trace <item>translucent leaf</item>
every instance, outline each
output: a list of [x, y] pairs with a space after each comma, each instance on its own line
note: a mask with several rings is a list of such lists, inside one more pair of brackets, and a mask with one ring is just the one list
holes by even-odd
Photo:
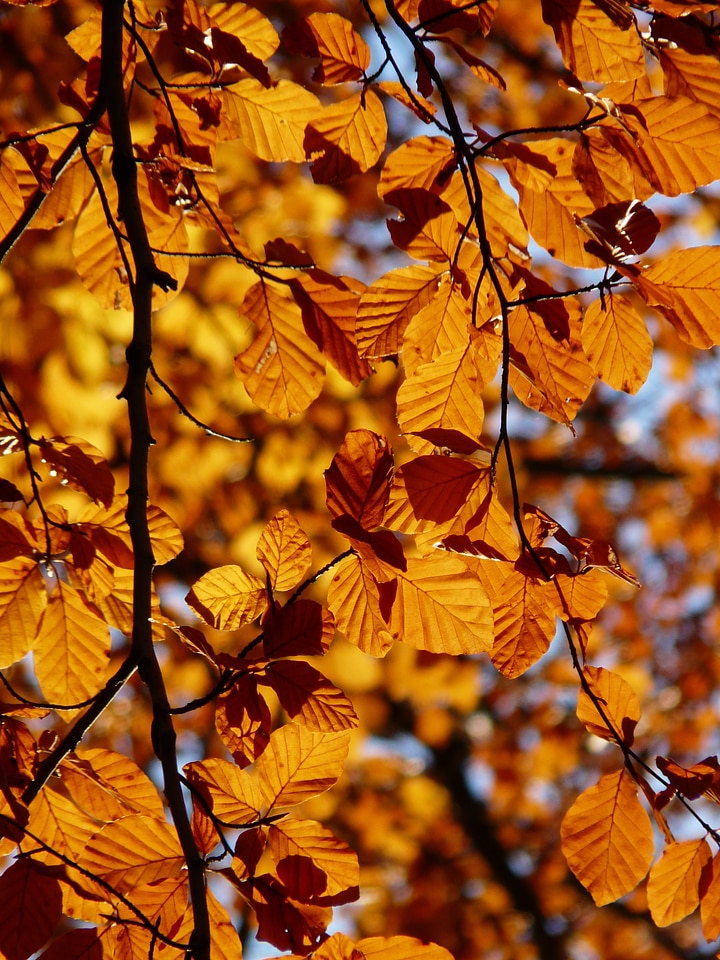
[[102, 960], [103, 954], [100, 937], [96, 928], [77, 928], [65, 933], [53, 940], [51, 944], [42, 954], [43, 960]]
[[442, 355], [431, 363], [422, 365], [401, 386], [397, 396], [398, 420], [403, 432], [417, 435], [439, 446], [445, 446], [462, 453], [472, 453], [480, 444], [484, 413], [480, 393], [483, 385], [479, 379], [474, 353], [469, 342], [466, 347]]
[[95, 501], [100, 501], [107, 509], [112, 502], [114, 491], [114, 478], [107, 461], [102, 453], [86, 441], [72, 437], [59, 437], [49, 440], [40, 440], [43, 460], [49, 465], [51, 476], [58, 476], [74, 489], [84, 492]]
[[383, 106], [378, 96], [370, 89], [324, 108], [319, 117], [309, 122], [305, 136], [304, 145], [306, 157], [310, 161], [313, 180], [317, 183], [336, 183], [369, 169], [378, 161], [385, 146], [387, 135], [387, 125]]
[[294, 296], [301, 309], [304, 329], [317, 347], [345, 379], [356, 386], [372, 372], [367, 361], [359, 358], [355, 331], [357, 310], [360, 294], [349, 288], [341, 278], [335, 278], [321, 270], [311, 270], [303, 273], [291, 283]]
[[426, 190], [414, 188], [400, 188], [388, 192], [384, 198], [386, 203], [398, 206], [402, 215], [402, 220], [387, 220], [388, 229], [395, 245], [417, 260], [448, 261], [453, 260], [459, 241], [460, 228], [455, 214], [447, 203], [436, 194]]
[[583, 235], [577, 229], [573, 215], [583, 216], [592, 212], [594, 205], [575, 178], [573, 170], [573, 145], [570, 140], [556, 138], [542, 141], [533, 141], [531, 145], [515, 145], [499, 151], [514, 186], [518, 191], [520, 210], [533, 238], [551, 254], [570, 266], [597, 268], [602, 262], [585, 251]]
[[400, 352], [403, 334], [413, 316], [434, 297], [440, 278], [437, 268], [416, 265], [392, 271], [369, 286], [363, 293], [358, 308], [356, 337], [361, 356], [373, 358], [396, 355]]
[[357, 942], [356, 946], [366, 960], [421, 960], [452, 960], [451, 954], [444, 948], [435, 944], [425, 943], [415, 938], [403, 936], [394, 936], [389, 938], [381, 937], [366, 938]]
[[391, 191], [401, 188], [417, 188], [428, 192], [445, 184], [457, 162], [453, 144], [446, 136], [418, 136], [407, 141], [391, 152], [385, 161], [378, 184], [378, 194], [382, 199]]
[[270, 415], [285, 418], [304, 411], [321, 392], [325, 376], [321, 356], [303, 329], [300, 311], [296, 303], [285, 296], [273, 285], [260, 281], [250, 288], [242, 304], [241, 313], [257, 326], [257, 334], [251, 346], [235, 358], [235, 370], [252, 400]]
[[24, 557], [0, 564], [0, 668], [5, 668], [22, 659], [31, 648], [35, 640], [42, 615], [47, 602], [47, 593], [40, 570], [36, 562]]
[[263, 617], [263, 648], [267, 658], [321, 655], [327, 652], [333, 637], [334, 627], [332, 614], [316, 601], [301, 599], [281, 607], [276, 606]]
[[647, 886], [647, 894], [648, 906], [654, 922], [661, 928], [681, 920], [690, 915], [699, 904], [701, 879], [704, 869], [711, 859], [711, 853], [709, 845], [705, 839], [700, 839], [668, 844], [661, 858], [651, 869]]
[[25, 204], [18, 184], [17, 177], [9, 156], [3, 151], [0, 161], [0, 237], [5, 237], [15, 225], [20, 216], [24, 212]]
[[716, 854], [712, 860], [712, 867], [703, 871], [703, 880], [708, 880], [704, 891], [701, 884], [701, 897], [700, 908], [703, 930], [703, 934], [708, 942], [716, 940], [720, 935], [720, 855]]
[[414, 95], [411, 97], [402, 84], [396, 81], [381, 81], [376, 84], [377, 88], [414, 112], [417, 117], [426, 123], [430, 123], [438, 108], [430, 101], [418, 95]]
[[[99, 193], [94, 190], [76, 221], [72, 244], [72, 250], [75, 267], [82, 281], [104, 309], [132, 309], [129, 280], [124, 262], [119, 253], [116, 239], [108, 225], [105, 211], [101, 203]], [[107, 202], [111, 209], [117, 209], [117, 195], [113, 181], [107, 180], [103, 183], [107, 194]]]
[[330, 830], [311, 820], [285, 819], [268, 828], [268, 847], [275, 862], [278, 876], [287, 889], [290, 897], [303, 903], [335, 905], [350, 902], [358, 898], [359, 870], [357, 855], [345, 842], [336, 838]]
[[659, 42], [656, 48], [664, 78], [664, 91], [667, 97], [673, 99], [679, 96], [686, 96], [704, 103], [716, 113], [720, 98], [720, 76], [717, 69], [717, 57], [714, 50], [699, 23], [663, 17], [654, 17], [651, 26], [653, 38]]
[[[429, 455], [415, 458], [402, 465], [395, 476], [384, 520], [385, 526], [404, 533], [415, 534], [431, 526], [435, 527], [434, 536], [438, 538], [446, 534], [454, 525], [453, 521], [471, 501], [471, 493], [480, 485], [479, 496], [483, 497], [487, 489], [488, 471], [472, 460], [443, 456]], [[469, 516], [475, 510], [471, 506]], [[452, 524], [446, 529], [448, 521]]]
[[80, 593], [68, 584], [58, 580], [48, 602], [38, 635], [33, 646], [35, 672], [44, 696], [50, 703], [69, 704], [82, 701], [96, 694], [105, 682], [109, 666], [110, 638], [109, 626], [84, 601]]
[[150, 504], [147, 509], [147, 516], [149, 532], [156, 565], [161, 565], [173, 559], [182, 551], [184, 543], [183, 536], [178, 526], [166, 512], [157, 506]]
[[543, 19], [552, 27], [564, 61], [573, 74], [581, 80], [601, 82], [606, 81], [629, 81], [645, 74], [645, 60], [643, 47], [632, 16], [628, 15], [630, 25], [620, 26], [601, 9], [600, 5], [588, 0], [542, 0]]
[[224, 3], [214, 3], [205, 8], [209, 18], [225, 32], [240, 37], [247, 50], [260, 60], [266, 60], [274, 54], [279, 46], [279, 37], [271, 21], [256, 8], [236, 0], [232, 4]]
[[[85, 813], [66, 795], [57, 789], [45, 787], [32, 803], [30, 820], [28, 826], [31, 831], [52, 848], [69, 857], [75, 862], [97, 829], [99, 824]], [[52, 864], [58, 862], [54, 856], [40, 852], [38, 858]]]
[[328, 604], [335, 617], [337, 627], [348, 640], [364, 652], [377, 657], [384, 656], [393, 644], [396, 638], [391, 631], [381, 605], [381, 590], [387, 595], [388, 586], [381, 587], [357, 556], [351, 556], [336, 569], [328, 591]]
[[248, 773], [239, 769], [237, 765], [221, 759], [209, 759], [204, 761], [187, 764], [184, 769], [190, 781], [206, 800], [215, 816], [226, 823], [240, 824], [251, 823], [259, 818], [262, 801], [256, 780]]
[[307, 17], [293, 23], [283, 31], [283, 40], [291, 53], [320, 58], [321, 62], [313, 73], [313, 80], [324, 85], [331, 85], [360, 80], [370, 63], [370, 52], [368, 46], [349, 21], [335, 13], [314, 13]]
[[648, 304], [658, 309], [672, 323], [681, 339], [695, 347], [703, 349], [720, 344], [720, 247], [705, 246], [676, 251], [668, 254], [655, 264], [638, 274], [632, 274], [638, 290]]
[[88, 506], [80, 516], [79, 529], [88, 534], [95, 548], [101, 553], [115, 566], [131, 569], [134, 564], [132, 541], [126, 518], [127, 496], [115, 497], [110, 508], [100, 508]]
[[[640, 703], [632, 688], [620, 675], [609, 670], [588, 665], [584, 667], [583, 672], [593, 694], [597, 699], [613, 728], [628, 746], [632, 744], [634, 737], [634, 730], [641, 716]], [[577, 716], [589, 732], [605, 740], [614, 741], [613, 733], [608, 729], [592, 699], [582, 687], [578, 696]]]
[[369, 530], [382, 524], [385, 505], [388, 497], [393, 467], [392, 451], [386, 439], [368, 430], [361, 429], [352, 431], [346, 435], [339, 450], [325, 474], [328, 510], [333, 517], [348, 515], [358, 521], [364, 529]]
[[75, 803], [90, 815], [99, 820], [113, 820], [132, 814], [160, 817], [164, 816], [164, 806], [155, 786], [146, 774], [130, 759], [113, 751], [99, 748], [79, 750], [63, 762], [61, 769], [62, 779]]
[[582, 346], [589, 361], [598, 376], [615, 389], [634, 394], [646, 380], [652, 364], [653, 344], [644, 322], [635, 309], [630, 299], [621, 295], [607, 295], [603, 304], [600, 299], [592, 303], [585, 313], [582, 326]]
[[470, 654], [490, 651], [493, 640], [493, 621], [491, 605], [484, 588], [474, 572], [459, 558], [448, 555], [408, 560], [407, 573], [398, 572], [398, 587], [390, 621], [391, 630], [400, 640], [417, 649], [449, 654]]
[[264, 583], [235, 565], [227, 565], [215, 568], [196, 581], [186, 598], [189, 605], [208, 623], [216, 629], [225, 630], [236, 630], [244, 624], [250, 623], [264, 612], [268, 602]]
[[520, 676], [542, 657], [549, 647], [555, 633], [556, 615], [548, 600], [552, 586], [528, 576], [514, 568], [514, 564], [482, 561], [478, 565], [479, 575], [485, 584], [492, 604], [494, 620], [494, 641], [490, 656], [493, 664], [505, 677], [514, 678]]
[[281, 660], [268, 664], [265, 673], [266, 680], [275, 691], [282, 706], [290, 718], [302, 723], [307, 729], [319, 732], [329, 732], [355, 728], [358, 724], [357, 716], [349, 699], [315, 668], [301, 661]]
[[271, 519], [263, 531], [257, 545], [257, 556], [269, 576], [273, 589], [277, 591], [286, 591], [294, 589], [300, 582], [310, 566], [312, 551], [309, 539], [296, 520], [286, 509], [282, 509]]
[[256, 770], [264, 800], [269, 808], [284, 807], [294, 805], [319, 794], [332, 787], [340, 775], [347, 752], [350, 738], [350, 732], [316, 733], [296, 724], [286, 724], [272, 734], [269, 747], [256, 762]]
[[256, 674], [241, 674], [228, 692], [219, 696], [216, 705], [215, 724], [221, 739], [239, 767], [246, 767], [255, 760], [268, 746], [272, 721], [270, 710], [263, 696], [258, 692]]
[[235, 129], [237, 135], [250, 150], [263, 160], [277, 162], [288, 161], [300, 163], [305, 161], [304, 137], [307, 124], [318, 116], [321, 108], [318, 99], [303, 87], [288, 80], [279, 80], [274, 86], [267, 88], [257, 80], [248, 78], [242, 80], [223, 91], [227, 122]]
[[185, 868], [185, 859], [175, 831], [165, 819], [142, 816], [131, 816], [105, 824], [92, 838], [79, 858], [80, 865], [101, 877], [121, 892], [132, 890], [135, 886], [181, 876]]
[[571, 870], [591, 895], [598, 906], [613, 902], [632, 890], [645, 876], [651, 864], [654, 851], [652, 827], [649, 817], [637, 798], [637, 788], [626, 770], [605, 775], [598, 783], [581, 794], [564, 817], [561, 828], [562, 848]]
[[547, 598], [558, 617], [566, 621], [588, 621], [594, 619], [608, 600], [608, 591], [606, 580], [597, 570], [584, 570], [581, 574], [569, 575], [558, 572], [553, 579], [556, 587], [555, 599], [550, 591]]
[[50, 870], [28, 859], [20, 859], [9, 866], [0, 878], [0, 953], [5, 960], [25, 960], [39, 950], [50, 937], [62, 914], [62, 897], [59, 883]]
[[596, 378], [582, 350], [579, 325], [574, 317], [567, 336], [557, 335], [547, 327], [542, 312], [522, 306], [512, 310], [509, 320], [511, 347], [510, 383], [519, 399], [528, 406], [561, 423], [571, 423], [589, 393]]

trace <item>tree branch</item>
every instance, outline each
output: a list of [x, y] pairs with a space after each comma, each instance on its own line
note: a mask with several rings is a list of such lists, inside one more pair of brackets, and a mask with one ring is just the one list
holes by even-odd
[[135, 269], [133, 305], [133, 336], [127, 351], [128, 374], [121, 396], [127, 401], [131, 436], [127, 517], [135, 559], [133, 586], [133, 626], [132, 645], [140, 676], [150, 692], [153, 708], [152, 745], [162, 767], [164, 791], [186, 861], [194, 921], [188, 954], [197, 960], [210, 960], [210, 929], [205, 884], [205, 864], [193, 837], [177, 766], [176, 737], [163, 676], [154, 650], [151, 619], [152, 579], [154, 559], [147, 518], [149, 449], [152, 443], [147, 405], [147, 379], [152, 354], [152, 293], [155, 285], [169, 290], [175, 281], [157, 268], [151, 250], [138, 192], [136, 165], [123, 82], [124, 68], [122, 60], [123, 0], [105, 0], [102, 11], [102, 59], [100, 87], [106, 101], [114, 149], [113, 173], [118, 189], [120, 218], [125, 226]]

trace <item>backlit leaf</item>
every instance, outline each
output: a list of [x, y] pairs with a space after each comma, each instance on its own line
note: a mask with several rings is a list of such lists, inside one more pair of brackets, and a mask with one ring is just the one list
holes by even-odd
[[561, 828], [562, 848], [571, 869], [599, 906], [612, 902], [629, 892], [644, 878], [651, 864], [654, 851], [652, 828], [649, 818], [637, 797], [637, 788], [626, 770], [604, 775], [598, 783], [581, 794], [564, 817]]
[[389, 589], [388, 585], [380, 585], [357, 556], [352, 556], [344, 561], [336, 570], [328, 590], [328, 604], [335, 617], [337, 627], [347, 639], [361, 650], [373, 656], [384, 656], [396, 639], [389, 626], [389, 608], [384, 615], [381, 600], [381, 592], [387, 597]]
[[323, 732], [351, 729], [357, 726], [358, 721], [350, 700], [315, 668], [301, 661], [280, 660], [269, 664], [265, 671], [266, 679], [275, 691], [282, 706], [290, 718], [302, 723], [309, 730]]
[[330, 645], [334, 630], [332, 615], [320, 604], [313, 600], [301, 599], [269, 611], [263, 618], [263, 647], [267, 658], [320, 655], [326, 652]]
[[80, 857], [80, 865], [101, 877], [121, 892], [129, 890], [138, 885], [180, 876], [184, 869], [185, 860], [175, 832], [165, 819], [142, 816], [129, 816], [107, 824], [93, 836]]
[[235, 630], [244, 624], [252, 622], [266, 609], [268, 601], [264, 583], [237, 566], [227, 565], [212, 570], [196, 581], [186, 598], [189, 605], [213, 627], [223, 630]]
[[705, 838], [668, 844], [661, 858], [651, 869], [647, 887], [648, 906], [654, 921], [661, 928], [681, 920], [690, 915], [698, 906], [700, 899], [700, 885], [702, 872], [711, 859], [711, 853], [709, 845]]
[[321, 62], [313, 74], [313, 79], [321, 84], [330, 85], [360, 80], [370, 63], [370, 51], [362, 37], [356, 32], [350, 22], [336, 13], [313, 13], [308, 17], [293, 23], [283, 31], [283, 39], [290, 52], [320, 58]]
[[249, 823], [258, 819], [261, 806], [261, 797], [256, 780], [249, 774], [239, 769], [235, 764], [219, 759], [209, 759], [204, 761], [187, 764], [184, 769], [191, 783], [197, 788], [208, 803], [214, 815], [226, 823]]
[[396, 206], [401, 210], [402, 220], [388, 219], [388, 229], [395, 245], [404, 250], [417, 260], [448, 261], [453, 259], [459, 239], [459, 227], [456, 216], [449, 206], [438, 195], [427, 190], [412, 188], [399, 188], [388, 192], [384, 198], [385, 202]]
[[0, 668], [4, 668], [22, 659], [31, 648], [36, 638], [41, 618], [47, 602], [47, 596], [41, 572], [36, 562], [25, 557], [19, 557], [13, 560], [0, 564]]
[[267, 88], [257, 80], [248, 78], [240, 81], [223, 92], [227, 120], [247, 147], [260, 158], [267, 161], [289, 161], [299, 163], [306, 159], [303, 143], [306, 125], [320, 114], [320, 103], [314, 95], [299, 85], [287, 80], [279, 80], [274, 86]]
[[543, 19], [551, 25], [565, 62], [568, 67], [579, 79], [598, 82], [631, 80], [645, 74], [644, 52], [633, 18], [629, 14], [630, 26], [621, 27], [602, 10], [600, 5], [588, 0], [542, 0]]
[[305, 410], [321, 391], [324, 379], [324, 372], [319, 352], [303, 330], [300, 311], [295, 302], [281, 294], [276, 286], [260, 281], [247, 292], [241, 308], [241, 314], [257, 326], [257, 334], [251, 346], [235, 358], [235, 370], [253, 401], [268, 413], [280, 417], [287, 417]]
[[464, 654], [488, 652], [493, 643], [493, 625], [492, 610], [485, 590], [477, 576], [457, 557], [447, 555], [408, 560], [408, 572], [398, 572], [398, 588], [390, 620], [391, 630], [401, 640], [414, 648], [439, 653]]
[[[605, 740], [614, 741], [613, 729], [629, 747], [632, 743], [634, 738], [634, 730], [640, 718], [641, 713], [639, 700], [629, 684], [618, 674], [609, 670], [588, 665], [582, 670], [589, 686], [592, 696], [584, 689], [580, 688], [577, 710], [578, 717], [589, 732]], [[609, 731], [607, 726], [593, 701], [593, 697], [597, 700], [612, 727]]]
[[352, 901], [358, 898], [359, 871], [357, 856], [346, 843], [335, 837], [331, 831], [312, 820], [284, 819], [268, 828], [268, 846], [276, 865], [278, 875], [292, 898], [304, 903], [331, 904], [335, 905]]
[[334, 518], [346, 514], [358, 521], [364, 529], [369, 530], [382, 523], [385, 505], [388, 497], [393, 467], [392, 451], [386, 439], [368, 430], [356, 430], [347, 434], [340, 449], [325, 474], [328, 510]]
[[268, 574], [274, 590], [285, 591], [294, 589], [306, 574], [310, 564], [312, 551], [309, 539], [296, 520], [287, 510], [283, 509], [274, 516], [265, 528], [258, 542], [256, 553]]
[[395, 355], [401, 350], [403, 334], [413, 316], [424, 306], [431, 301], [438, 287], [439, 275], [436, 268], [417, 265], [392, 271], [368, 287], [361, 296], [357, 318], [357, 343], [361, 356], [373, 358]]
[[315, 183], [335, 183], [367, 170], [379, 160], [387, 138], [387, 125], [383, 106], [378, 96], [370, 88], [361, 93], [324, 108], [319, 117], [310, 121], [305, 134], [304, 145], [306, 155], [311, 164], [311, 172]]
[[316, 733], [296, 724], [285, 724], [272, 734], [269, 747], [256, 762], [256, 770], [264, 801], [269, 808], [284, 807], [297, 804], [329, 789], [339, 778], [347, 752], [350, 736], [349, 732]]
[[[705, 868], [701, 882], [701, 898], [700, 907], [703, 930], [703, 934], [708, 942], [715, 940], [720, 936], [720, 860], [717, 854], [712, 858], [712, 868]], [[702, 881], [709, 875], [706, 889], [702, 890]]]
[[634, 395], [647, 378], [652, 362], [653, 344], [643, 321], [628, 298], [621, 295], [611, 295], [602, 300], [594, 301], [584, 314], [582, 326], [582, 344], [584, 352], [597, 375], [614, 388]]
[[62, 898], [59, 883], [49, 870], [29, 859], [20, 859], [10, 865], [0, 878], [0, 952], [5, 960], [25, 960], [43, 946], [50, 937], [61, 916]]

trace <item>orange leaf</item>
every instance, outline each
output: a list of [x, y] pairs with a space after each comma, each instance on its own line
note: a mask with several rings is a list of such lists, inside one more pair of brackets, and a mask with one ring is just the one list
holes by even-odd
[[286, 888], [290, 897], [303, 903], [334, 905], [350, 902], [358, 898], [359, 870], [357, 855], [346, 843], [336, 838], [330, 830], [311, 820], [286, 819], [268, 827], [268, 847], [275, 862], [278, 876]]
[[319, 270], [313, 270], [304, 273], [291, 282], [291, 289], [301, 309], [305, 331], [318, 348], [343, 377], [355, 386], [371, 374], [371, 369], [367, 361], [359, 358], [355, 331], [357, 310], [360, 294], [348, 288], [343, 280]]
[[681, 339], [695, 347], [703, 349], [720, 344], [720, 248], [713, 246], [704, 246], [677, 251], [669, 254], [657, 263], [639, 273], [629, 275], [648, 304], [656, 308], [672, 323]]
[[429, 123], [437, 111], [437, 107], [430, 101], [416, 94], [411, 96], [401, 83], [394, 81], [381, 81], [376, 84], [377, 88], [414, 112], [416, 116], [424, 122]]
[[107, 675], [109, 666], [110, 634], [108, 625], [84, 600], [82, 595], [71, 585], [58, 580], [48, 602], [37, 637], [33, 646], [36, 675], [44, 696], [51, 703], [68, 704], [83, 701], [93, 696], [100, 690]]
[[321, 58], [321, 63], [313, 73], [313, 80], [324, 85], [331, 85], [360, 80], [370, 63], [370, 52], [368, 46], [349, 21], [335, 13], [314, 13], [307, 17], [293, 23], [283, 31], [282, 37], [290, 53]]
[[[77, 219], [73, 235], [72, 250], [75, 267], [83, 283], [104, 309], [132, 309], [129, 280], [115, 237], [108, 225], [105, 210], [102, 205], [98, 191], [94, 189]], [[103, 184], [109, 209], [116, 210], [118, 201], [114, 181], [107, 179]]]
[[629, 298], [621, 295], [607, 295], [604, 300], [594, 301], [586, 311], [583, 319], [581, 341], [585, 354], [598, 376], [614, 388], [632, 394], [636, 393], [646, 380], [652, 364], [653, 344], [644, 322], [635, 309]]
[[273, 589], [277, 591], [286, 591], [294, 589], [300, 582], [310, 566], [312, 550], [307, 534], [302, 530], [297, 521], [284, 507], [269, 522], [263, 531], [257, 545], [256, 554], [269, 576]]
[[320, 732], [329, 732], [357, 728], [358, 720], [350, 700], [318, 671], [308, 664], [301, 661], [282, 660], [269, 663], [265, 671], [265, 681], [275, 690], [281, 705], [291, 719], [301, 723], [309, 730]]
[[[716, 854], [712, 861], [712, 867], [704, 869], [701, 881], [701, 895], [700, 908], [703, 934], [708, 942], [716, 940], [720, 935], [720, 855]], [[703, 881], [707, 882], [703, 891]]]
[[226, 565], [211, 570], [197, 581], [187, 595], [186, 599], [189, 605], [209, 624], [218, 630], [236, 630], [244, 624], [250, 623], [264, 612], [268, 602], [264, 583], [235, 565]]
[[57, 437], [50, 440], [41, 440], [39, 444], [42, 454], [42, 462], [50, 465], [50, 477], [59, 477], [61, 482], [66, 483], [74, 489], [82, 491], [96, 501], [100, 501], [107, 508], [112, 504], [114, 489], [114, 478], [106, 459], [101, 452], [85, 441], [74, 437]]
[[595, 785], [581, 794], [564, 817], [561, 828], [562, 848], [571, 870], [590, 893], [598, 906], [613, 902], [632, 890], [645, 876], [651, 864], [654, 850], [652, 827], [649, 817], [637, 798], [637, 788], [625, 769], [605, 776]]
[[135, 886], [181, 876], [185, 868], [185, 859], [174, 829], [162, 818], [133, 815], [106, 824], [92, 837], [79, 858], [80, 865], [101, 877], [121, 892], [132, 890]]
[[487, 480], [488, 471], [473, 460], [431, 455], [418, 457], [402, 465], [398, 470], [394, 479], [384, 523], [390, 528], [413, 534], [425, 529], [430, 525], [444, 524], [455, 519], [469, 501], [471, 493], [480, 484]]
[[697, 840], [692, 840], [669, 844], [665, 849], [661, 858], [651, 869], [648, 881], [647, 890], [648, 905], [654, 922], [661, 928], [681, 920], [690, 915], [698, 906], [700, 899], [700, 885], [703, 871], [711, 859], [711, 851], [706, 840], [702, 838]]
[[15, 225], [20, 216], [24, 212], [25, 204], [10, 157], [3, 151], [0, 161], [0, 237], [4, 238]]
[[23, 858], [11, 864], [0, 878], [0, 953], [4, 960], [25, 960], [40, 949], [50, 937], [62, 914], [62, 897], [59, 883], [50, 869], [29, 859]]
[[214, 759], [199, 762], [195, 762], [185, 765], [184, 770], [191, 783], [197, 788], [208, 803], [214, 815], [225, 823], [242, 824], [251, 823], [259, 818], [262, 801], [256, 778], [250, 774], [239, 769], [237, 765], [225, 760]]
[[264, 801], [269, 809], [294, 805], [317, 795], [332, 787], [340, 775], [347, 752], [350, 738], [350, 732], [314, 733], [296, 724], [286, 724], [272, 734], [269, 747], [257, 761], [255, 767]]
[[227, 693], [219, 696], [216, 705], [216, 727], [221, 739], [240, 767], [245, 767], [255, 760], [267, 747], [269, 741], [272, 719], [269, 707], [257, 688], [257, 679], [254, 674], [241, 674]]
[[304, 142], [307, 124], [320, 114], [321, 107], [317, 98], [305, 88], [288, 80], [280, 80], [268, 89], [259, 80], [246, 78], [222, 90], [226, 120], [235, 133], [251, 151], [264, 160], [272, 162], [292, 161], [298, 164], [306, 160]]
[[393, 465], [392, 451], [386, 439], [366, 429], [353, 430], [346, 435], [339, 450], [325, 474], [328, 510], [334, 518], [347, 515], [356, 520], [364, 529], [369, 530], [382, 524], [385, 505], [388, 497], [392, 475]]
[[[641, 712], [639, 700], [629, 684], [619, 675], [609, 670], [588, 665], [584, 667], [583, 672], [593, 694], [599, 702], [606, 716], [625, 744], [630, 746], [634, 738], [634, 730], [641, 716]], [[589, 732], [605, 740], [614, 741], [615, 737], [608, 729], [590, 695], [581, 687], [578, 699], [577, 716]]]
[[64, 761], [60, 769], [63, 782], [76, 804], [88, 814], [98, 820], [116, 820], [131, 813], [157, 817], [164, 817], [164, 806], [155, 786], [146, 774], [129, 758], [109, 750], [98, 748], [79, 750]]
[[356, 948], [366, 960], [422, 960], [452, 960], [451, 954], [444, 948], [435, 944], [425, 943], [415, 938], [404, 936], [394, 936], [389, 938], [381, 937], [366, 938], [357, 942]]
[[368, 287], [362, 294], [358, 308], [356, 337], [361, 356], [373, 358], [396, 355], [400, 352], [403, 334], [411, 320], [420, 309], [432, 300], [438, 288], [440, 277], [437, 268], [417, 265], [392, 271]]
[[0, 564], [0, 668], [4, 668], [22, 659], [34, 644], [43, 612], [47, 603], [47, 593], [41, 572], [36, 562], [26, 557], [19, 557], [14, 560]]
[[444, 185], [457, 163], [453, 142], [446, 137], [438, 136], [419, 136], [408, 140], [389, 154], [385, 161], [378, 185], [378, 195], [384, 199], [390, 192], [400, 188], [415, 188], [427, 191], [431, 191]]
[[149, 531], [155, 562], [158, 565], [166, 563], [173, 559], [182, 551], [184, 543], [182, 534], [177, 525], [163, 509], [151, 504], [147, 507], [147, 516]]
[[384, 148], [387, 136], [387, 124], [383, 107], [379, 98], [370, 88], [360, 93], [325, 108], [318, 118], [310, 121], [306, 130], [304, 144], [306, 156], [311, 163], [311, 172], [315, 183], [335, 183], [367, 170], [378, 161]]
[[636, 28], [634, 18], [627, 9], [628, 24], [618, 25], [594, 0], [542, 0], [543, 19], [552, 27], [566, 65], [578, 79], [589, 81], [629, 81], [645, 74], [645, 58], [642, 44]]
[[492, 610], [485, 590], [475, 573], [457, 556], [443, 555], [409, 560], [407, 572], [398, 571], [398, 588], [390, 620], [390, 629], [400, 640], [415, 648], [436, 653], [457, 654], [470, 654], [490, 651], [493, 640], [493, 625]]
[[379, 657], [384, 656], [393, 644], [396, 638], [391, 631], [387, 620], [382, 611], [381, 590], [386, 597], [391, 586], [387, 584], [380, 586], [370, 572], [356, 555], [345, 560], [337, 569], [328, 589], [328, 604], [335, 617], [337, 627], [350, 642], [369, 655]]
[[403, 220], [388, 220], [387, 225], [394, 244], [418, 260], [447, 261], [453, 260], [459, 241], [460, 228], [455, 214], [447, 203], [436, 194], [430, 191], [413, 187], [395, 189], [387, 193], [384, 198], [385, 202], [398, 207], [403, 217]]
[[240, 313], [256, 325], [258, 332], [251, 346], [235, 358], [235, 370], [252, 400], [269, 414], [285, 418], [304, 411], [321, 392], [324, 380], [324, 369], [321, 356], [303, 330], [300, 310], [296, 303], [279, 291], [277, 287], [262, 280], [252, 286], [246, 295]]
[[472, 453], [480, 444], [484, 412], [480, 394], [483, 384], [479, 377], [474, 352], [469, 342], [467, 346], [441, 355], [430, 363], [421, 365], [402, 385], [397, 395], [397, 413], [400, 426], [404, 433], [415, 434], [439, 446], [444, 446], [465, 454]]

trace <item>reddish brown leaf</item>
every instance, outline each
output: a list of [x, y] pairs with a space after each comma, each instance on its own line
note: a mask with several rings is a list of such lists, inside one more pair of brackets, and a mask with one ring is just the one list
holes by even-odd
[[346, 435], [342, 445], [325, 474], [327, 493], [327, 507], [332, 516], [336, 518], [346, 514], [359, 522], [364, 529], [369, 530], [381, 524], [389, 492], [393, 466], [392, 451], [386, 439], [368, 430], [356, 430]]
[[315, 13], [292, 24], [283, 31], [282, 37], [290, 53], [320, 58], [321, 62], [313, 74], [313, 79], [321, 84], [330, 85], [360, 80], [370, 63], [370, 51], [362, 37], [358, 35], [349, 21], [335, 13]]

